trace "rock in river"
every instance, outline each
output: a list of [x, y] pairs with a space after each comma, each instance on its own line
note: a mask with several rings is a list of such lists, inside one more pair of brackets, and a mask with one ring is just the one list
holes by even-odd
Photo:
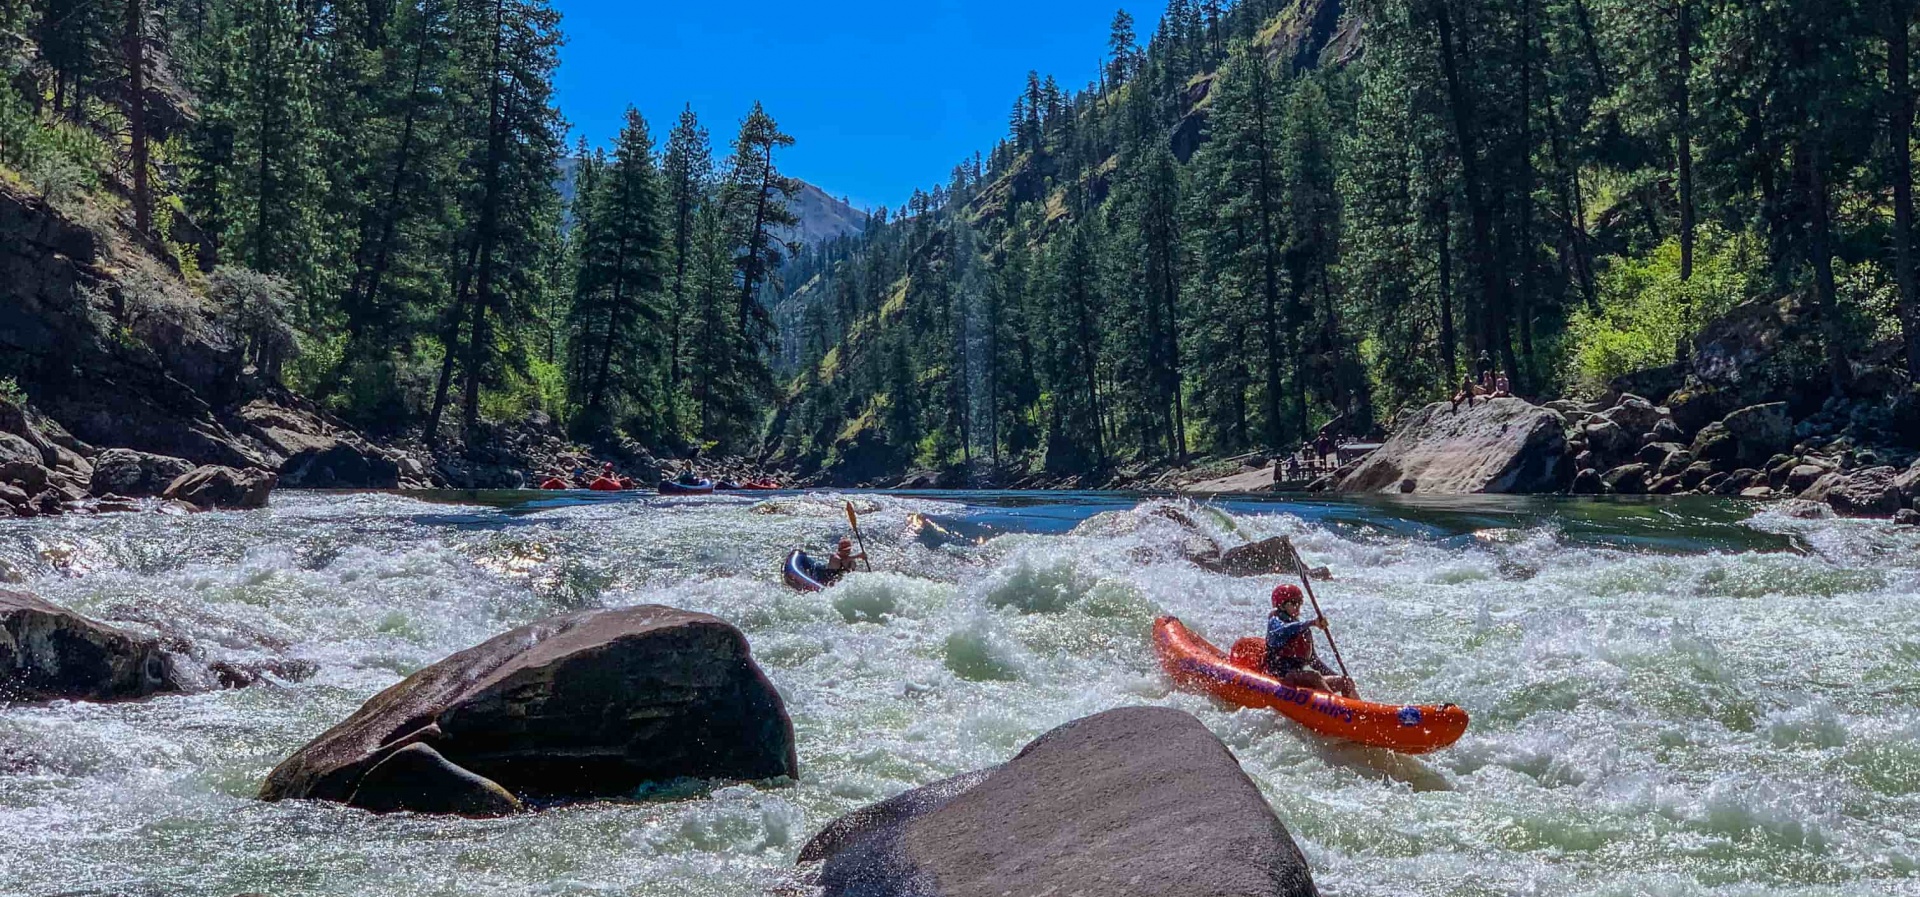
[[798, 857], [825, 897], [998, 897], [1005, 894], [1146, 897], [1180, 894], [1244, 897], [1303, 897], [1317, 892], [1298, 846], [1226, 747], [1191, 715], [1173, 709], [1134, 707], [1109, 711], [1064, 725], [1040, 737], [1004, 765], [936, 783], [841, 817], [813, 838]]
[[277, 475], [251, 469], [243, 470], [208, 464], [175, 479], [163, 492], [162, 498], [186, 502], [202, 510], [225, 509], [258, 509], [267, 507], [270, 493], [277, 484]]
[[157, 496], [178, 478], [194, 471], [195, 465], [183, 459], [125, 449], [115, 448], [101, 452], [94, 460], [90, 488], [94, 495], [116, 495], [135, 498]]
[[26, 593], [0, 590], [0, 702], [70, 699], [103, 701], [138, 698], [178, 689], [172, 664], [155, 639], [144, 638], [91, 620]]
[[[1445, 494], [1486, 493], [1542, 493], [1563, 490], [1572, 476], [1563, 421], [1553, 412], [1513, 397], [1478, 402], [1471, 408], [1438, 402], [1414, 414], [1383, 447], [1371, 455], [1337, 485], [1340, 492], [1405, 492]], [[1411, 491], [1402, 485], [1407, 480], [1414, 482]]]
[[[305, 798], [349, 802], [371, 786], [380, 799], [363, 799], [372, 809], [487, 814], [499, 808], [493, 786], [522, 797], [583, 798], [629, 794], [643, 783], [684, 777], [749, 780], [798, 775], [792, 724], [774, 687], [752, 660], [746, 638], [733, 626], [707, 615], [651, 605], [567, 615], [521, 627], [433, 664], [375, 696], [351, 717], [319, 736], [271, 771], [260, 793], [264, 800]], [[438, 787], [397, 794], [369, 775], [411, 744], [431, 747], [438, 757], [412, 756], [409, 768], [436, 768]]]

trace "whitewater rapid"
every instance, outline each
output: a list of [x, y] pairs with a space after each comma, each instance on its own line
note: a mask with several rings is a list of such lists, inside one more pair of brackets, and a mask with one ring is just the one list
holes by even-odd
[[[1045, 729], [1114, 706], [1149, 703], [1190, 710], [1227, 743], [1300, 843], [1325, 895], [1920, 895], [1920, 529], [1847, 521], [1804, 521], [1729, 503], [1368, 505], [1264, 503], [1182, 507], [1226, 545], [1283, 533], [1338, 577], [1318, 590], [1348, 661], [1369, 697], [1462, 704], [1474, 724], [1456, 748], [1417, 761], [1323, 742], [1265, 711], [1233, 711], [1171, 689], [1152, 659], [1147, 626], [1171, 612], [1217, 643], [1259, 631], [1274, 578], [1232, 579], [1202, 571], [1181, 557], [1193, 534], [1116, 496], [858, 496], [877, 572], [820, 595], [796, 595], [778, 583], [778, 562], [791, 546], [822, 546], [846, 528], [837, 497], [432, 501], [400, 496], [279, 493], [268, 512], [0, 521], [0, 578], [95, 617], [144, 615], [207, 658], [310, 660], [319, 672], [305, 682], [115, 704], [0, 708], [0, 893], [28, 895], [753, 895], [779, 884], [810, 834], [837, 815], [921, 784], [1002, 761]], [[374, 815], [334, 805], [253, 800], [268, 769], [403, 675], [502, 631], [561, 611], [654, 602], [715, 614], [739, 626], [790, 707], [803, 774], [793, 785], [690, 788], [491, 821]]]

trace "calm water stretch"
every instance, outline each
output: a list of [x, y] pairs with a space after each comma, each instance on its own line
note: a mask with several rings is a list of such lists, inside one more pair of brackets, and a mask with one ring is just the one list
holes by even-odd
[[[917, 785], [1000, 761], [1049, 727], [1113, 706], [1147, 703], [1191, 710], [1230, 746], [1297, 837], [1326, 895], [1901, 895], [1920, 894], [1920, 532], [1866, 522], [1790, 520], [1751, 505], [1703, 500], [1639, 504], [1489, 499], [1428, 502], [1220, 501], [1194, 515], [1224, 544], [1290, 533], [1307, 557], [1338, 575], [1319, 592], [1350, 665], [1370, 698], [1459, 702], [1475, 724], [1456, 748], [1417, 761], [1320, 742], [1266, 711], [1235, 711], [1169, 689], [1146, 640], [1151, 619], [1172, 612], [1218, 643], [1259, 631], [1274, 578], [1236, 580], [1205, 573], [1180, 558], [1186, 531], [1133, 510], [1146, 498], [1108, 494], [857, 495], [876, 569], [821, 596], [798, 596], [778, 584], [777, 563], [790, 546], [821, 546], [846, 528], [837, 495], [782, 495], [769, 498], [542, 497], [520, 493], [407, 496], [282, 494], [266, 512], [173, 518], [147, 514], [0, 523], [0, 572], [51, 600], [97, 616], [127, 604], [169, 622], [215, 657], [291, 655], [320, 665], [308, 682], [107, 706], [74, 704], [0, 710], [0, 891], [7, 894], [328, 895], [753, 895], [780, 881], [805, 839], [834, 816]], [[794, 716], [804, 777], [791, 787], [695, 787], [490, 821], [367, 815], [337, 806], [252, 800], [273, 764], [401, 676], [504, 630], [560, 611], [651, 602], [710, 612], [741, 626]]]

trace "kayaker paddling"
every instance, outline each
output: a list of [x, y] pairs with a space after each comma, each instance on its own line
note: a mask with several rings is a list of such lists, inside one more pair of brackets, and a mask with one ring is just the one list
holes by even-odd
[[865, 560], [867, 556], [864, 551], [855, 552], [851, 538], [842, 537], [837, 543], [835, 552], [828, 560], [825, 565], [831, 576], [836, 579], [845, 574], [855, 570], [857, 561]]
[[1334, 670], [1317, 657], [1312, 629], [1329, 630], [1324, 616], [1306, 622], [1299, 618], [1306, 597], [1298, 586], [1282, 583], [1271, 594], [1273, 609], [1267, 624], [1265, 661], [1266, 671], [1277, 679], [1297, 687], [1358, 698], [1357, 688], [1349, 677], [1336, 675]]

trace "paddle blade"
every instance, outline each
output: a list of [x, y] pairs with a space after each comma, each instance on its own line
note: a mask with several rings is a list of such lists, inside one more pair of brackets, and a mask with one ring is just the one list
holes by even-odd
[[846, 501], [844, 505], [845, 512], [851, 526], [858, 530], [858, 525], [856, 513], [851, 501]]

